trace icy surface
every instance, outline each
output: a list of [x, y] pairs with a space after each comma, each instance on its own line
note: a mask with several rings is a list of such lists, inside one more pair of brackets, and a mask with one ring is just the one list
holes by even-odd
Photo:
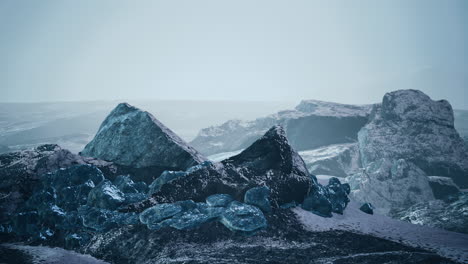
[[60, 248], [55, 248], [40, 246], [29, 246], [17, 244], [3, 244], [2, 246], [14, 249], [18, 249], [31, 256], [34, 264], [60, 264], [64, 263], [71, 264], [106, 264], [107, 262], [97, 259], [89, 255], [82, 254]]
[[434, 251], [443, 256], [457, 261], [464, 262], [468, 262], [468, 252], [467, 248], [468, 242], [468, 235], [464, 234], [447, 231], [441, 229], [411, 224], [380, 215], [369, 215], [359, 210], [360, 204], [352, 200], [342, 215], [337, 214], [330, 218], [324, 218], [298, 208], [293, 209], [306, 229], [313, 231], [341, 230], [367, 234], [418, 247]]

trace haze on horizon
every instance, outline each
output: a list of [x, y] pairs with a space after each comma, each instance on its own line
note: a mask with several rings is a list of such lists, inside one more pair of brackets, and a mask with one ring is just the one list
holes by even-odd
[[359, 1], [359, 5], [350, 1], [217, 1], [213, 0], [191, 1], [63, 1], [4, 0], [0, 4], [0, 102], [74, 101], [135, 99], [156, 100], [183, 100], [298, 101], [305, 99], [315, 99], [345, 103], [362, 104], [379, 102], [385, 92], [400, 89], [419, 89], [436, 99], [447, 99], [455, 108], [468, 109], [468, 1], [458, 0], [439, 1], [435, 0]]

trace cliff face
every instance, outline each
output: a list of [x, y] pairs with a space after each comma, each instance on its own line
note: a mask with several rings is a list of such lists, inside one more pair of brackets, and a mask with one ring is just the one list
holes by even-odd
[[219, 126], [215, 126], [200, 130], [199, 135], [190, 143], [196, 148], [204, 154], [207, 155], [244, 149], [253, 143], [256, 139], [262, 135], [271, 127], [277, 124], [283, 126], [290, 143], [297, 151], [310, 149], [332, 144], [347, 143], [356, 141], [358, 131], [367, 123], [371, 105], [357, 106], [310, 100], [303, 101], [293, 110], [282, 111], [269, 116], [251, 121], [230, 120]]

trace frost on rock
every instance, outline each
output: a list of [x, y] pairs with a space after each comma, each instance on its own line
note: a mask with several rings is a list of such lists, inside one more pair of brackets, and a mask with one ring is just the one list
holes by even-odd
[[363, 203], [369, 202], [375, 207], [375, 211], [381, 214], [390, 214], [392, 210], [399, 210], [403, 208], [407, 208], [413, 204], [434, 199], [432, 191], [430, 187], [427, 175], [415, 165], [402, 159], [396, 160], [382, 159], [370, 164], [361, 172], [351, 176], [347, 179], [352, 189], [351, 194], [357, 200]]
[[104, 180], [98, 185], [89, 192], [87, 201], [87, 205], [94, 207], [113, 210], [120, 206], [125, 201], [125, 197], [123, 193], [114, 185], [108, 180]]
[[385, 159], [397, 160], [403, 159], [417, 166], [428, 175], [433, 175], [449, 177], [458, 185], [463, 188], [468, 187], [468, 153], [467, 146], [454, 127], [454, 117], [451, 105], [446, 100], [434, 101], [420, 91], [414, 90], [401, 90], [385, 94], [381, 105], [374, 105], [369, 123], [359, 131], [358, 138], [362, 164], [366, 168], [370, 163]]
[[410, 207], [404, 210], [395, 212], [393, 216], [396, 218], [415, 224], [423, 225], [432, 227], [441, 228], [455, 232], [468, 233], [468, 193], [462, 192], [450, 200], [436, 200], [421, 202]]
[[246, 148], [267, 131], [274, 125], [280, 125], [284, 127], [292, 146], [299, 151], [306, 150], [328, 145], [346, 143], [356, 141], [357, 137], [357, 132], [366, 124], [371, 109], [371, 105], [348, 105], [312, 100], [304, 100], [293, 110], [282, 111], [271, 115], [251, 121], [230, 120], [219, 126], [214, 126], [207, 128], [201, 130], [196, 138], [190, 143], [197, 149], [206, 155], [211, 155], [224, 152], [231, 152]]
[[190, 167], [203, 162], [205, 158], [149, 113], [125, 103], [121, 103], [111, 112], [103, 122], [94, 138], [84, 149], [80, 154], [84, 156], [94, 157], [114, 162], [121, 165], [137, 168], [152, 167], [170, 170], [185, 170]]

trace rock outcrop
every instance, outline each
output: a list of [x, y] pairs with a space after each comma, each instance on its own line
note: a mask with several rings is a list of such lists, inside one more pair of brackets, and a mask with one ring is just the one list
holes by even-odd
[[46, 145], [42, 145], [34, 149], [8, 153], [0, 155], [0, 198], [0, 224], [8, 220], [13, 212], [25, 202], [33, 193], [34, 189], [40, 180], [41, 175], [55, 171], [61, 168], [67, 168], [74, 165], [85, 164], [91, 164], [101, 169], [105, 174], [110, 176], [117, 172], [118, 168], [112, 163], [90, 158], [86, 158], [73, 154], [69, 151], [61, 148], [57, 145], [51, 144]]
[[170, 203], [182, 200], [193, 200], [201, 203], [208, 196], [219, 193], [231, 194], [237, 201], [242, 201], [245, 193], [248, 189], [255, 187], [266, 186], [271, 190], [270, 199], [273, 206], [278, 207], [279, 205], [295, 201], [299, 204], [308, 193], [311, 179], [303, 161], [289, 144], [283, 129], [279, 126], [273, 126], [268, 132], [240, 154], [218, 163], [207, 163], [191, 168], [185, 172], [178, 173], [179, 177], [169, 177], [170, 181], [158, 187], [159, 191], [153, 194], [153, 202], [164, 203]]
[[399, 210], [409, 207], [414, 204], [434, 199], [432, 191], [430, 187], [427, 175], [415, 165], [402, 159], [395, 160], [382, 159], [371, 164], [361, 172], [353, 175], [347, 179], [352, 189], [351, 195], [359, 201], [364, 203], [369, 202], [375, 207], [374, 211], [380, 214], [390, 215], [393, 210]]
[[101, 125], [97, 133], [92, 141], [86, 145], [80, 155], [111, 161], [117, 164], [137, 168], [141, 168], [150, 167], [161, 171], [166, 170], [185, 170], [190, 167], [202, 162], [206, 159], [149, 113], [125, 103], [121, 103], [108, 115]]
[[313, 100], [304, 100], [293, 110], [288, 110], [279, 112], [269, 116], [251, 121], [230, 120], [219, 126], [215, 126], [200, 130], [198, 136], [190, 143], [197, 149], [206, 155], [241, 150], [251, 145], [255, 140], [266, 132], [271, 127], [278, 124], [283, 126], [290, 143], [298, 151], [311, 149], [323, 146], [334, 144], [349, 143], [357, 140], [357, 133], [367, 122], [371, 107], [370, 105], [365, 105], [361, 106], [340, 104]]
[[393, 217], [416, 224], [417, 224], [440, 228], [456, 232], [467, 233], [468, 235], [468, 216], [467, 212], [468, 208], [468, 193], [463, 192], [449, 200], [434, 200], [422, 202], [400, 211], [394, 213]]
[[454, 127], [454, 117], [451, 105], [446, 100], [434, 101], [420, 91], [414, 90], [401, 90], [385, 94], [381, 105], [375, 105], [372, 111], [370, 122], [360, 130], [358, 137], [362, 164], [365, 168], [371, 163], [384, 158], [394, 160], [403, 159], [414, 164], [428, 175], [435, 175], [449, 177], [458, 185], [463, 188], [468, 187], [468, 151], [467, 146]]

